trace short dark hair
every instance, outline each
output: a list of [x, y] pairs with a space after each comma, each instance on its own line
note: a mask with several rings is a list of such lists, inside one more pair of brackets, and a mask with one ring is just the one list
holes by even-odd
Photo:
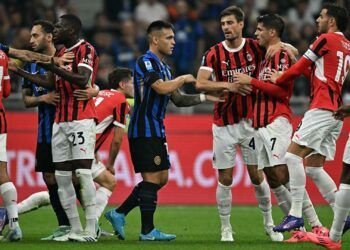
[[257, 19], [257, 23], [262, 23], [264, 26], [265, 27], [269, 29], [275, 29], [279, 37], [281, 37], [283, 33], [284, 29], [284, 22], [282, 18], [282, 17], [277, 14], [264, 14], [266, 15], [259, 16]]
[[46, 20], [36, 20], [35, 22], [34, 20], [32, 27], [35, 26], [40, 25], [42, 29], [45, 33], [51, 33], [51, 34], [53, 33], [54, 25], [50, 22]]
[[109, 72], [108, 79], [109, 87], [113, 89], [117, 89], [119, 88], [119, 84], [121, 81], [125, 81], [129, 80], [132, 76], [132, 70], [128, 68], [120, 67], [118, 67], [114, 69], [113, 70], [110, 74]]
[[76, 16], [71, 14], [67, 14], [60, 16], [60, 18], [66, 20], [69, 26], [69, 28], [73, 29], [73, 30], [75, 34], [79, 34], [81, 32], [82, 28], [82, 23], [80, 19]]
[[327, 14], [330, 18], [331, 17], [335, 18], [338, 29], [343, 32], [344, 31], [346, 30], [349, 20], [349, 18], [347, 10], [343, 7], [342, 7], [335, 4], [327, 3], [323, 5], [322, 9], [327, 9]]
[[225, 16], [234, 15], [238, 23], [244, 21], [245, 16], [243, 11], [242, 9], [238, 7], [233, 5], [226, 8], [222, 11], [221, 10], [220, 16], [220, 20]]
[[158, 20], [153, 22], [148, 26], [147, 31], [147, 35], [149, 36], [152, 32], [157, 31], [159, 31], [164, 28], [167, 29], [171, 29], [175, 32], [174, 26], [170, 23], [166, 21], [160, 20]]

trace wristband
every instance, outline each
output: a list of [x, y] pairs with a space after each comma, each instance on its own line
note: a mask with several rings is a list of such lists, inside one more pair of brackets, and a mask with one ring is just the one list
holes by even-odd
[[202, 102], [206, 101], [206, 97], [204, 93], [202, 93], [198, 96], [200, 96], [200, 101]]

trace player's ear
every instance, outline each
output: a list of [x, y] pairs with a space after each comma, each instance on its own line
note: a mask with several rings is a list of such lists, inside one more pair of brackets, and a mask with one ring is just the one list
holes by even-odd
[[124, 81], [120, 81], [119, 83], [119, 87], [124, 90], [126, 86], [126, 82]]
[[336, 21], [337, 20], [333, 17], [330, 17], [328, 21], [328, 22], [330, 25], [331, 26], [337, 26]]
[[47, 36], [47, 40], [51, 42], [53, 37], [52, 33], [48, 33]]

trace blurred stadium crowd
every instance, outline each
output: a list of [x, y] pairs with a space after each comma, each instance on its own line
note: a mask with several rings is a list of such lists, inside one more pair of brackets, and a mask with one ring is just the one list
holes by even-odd
[[[169, 60], [176, 74], [191, 73], [195, 75], [204, 53], [210, 47], [223, 39], [219, 21], [219, 13], [226, 7], [233, 4], [241, 7], [246, 15], [244, 36], [253, 38], [256, 25], [256, 19], [259, 15], [269, 13], [277, 13], [284, 17], [286, 25], [283, 40], [290, 43], [299, 49], [299, 53], [302, 54], [316, 35], [315, 19], [318, 15], [322, 4], [327, 1], [319, 0], [238, 0], [234, 1], [224, 0], [168, 0], [164, 1], [150, 0], [95, 0], [100, 2], [100, 8], [88, 10], [93, 12], [94, 18], [91, 25], [85, 26], [84, 35], [88, 41], [94, 45], [100, 56], [100, 65], [96, 83], [100, 85], [106, 84], [108, 74], [116, 65], [132, 68], [137, 57], [147, 49], [147, 42], [145, 36], [145, 29], [150, 22], [159, 19], [170, 20], [176, 28], [176, 44], [173, 56]], [[0, 41], [17, 48], [30, 49], [30, 24], [37, 19], [46, 19], [54, 22], [61, 15], [67, 13], [76, 14], [80, 17], [84, 15], [76, 1], [62, 0], [0, 0]], [[294, 89], [294, 97], [307, 101], [309, 93], [309, 85], [301, 78], [296, 81]], [[13, 77], [13, 98], [18, 98], [21, 91], [20, 79]], [[350, 0], [339, 0], [338, 3], [350, 10]], [[347, 83], [344, 88], [345, 94], [350, 95], [350, 87]], [[186, 92], [195, 92], [193, 86], [186, 86]], [[85, 0], [86, 5], [93, 0]], [[350, 29], [345, 36], [350, 37]]]

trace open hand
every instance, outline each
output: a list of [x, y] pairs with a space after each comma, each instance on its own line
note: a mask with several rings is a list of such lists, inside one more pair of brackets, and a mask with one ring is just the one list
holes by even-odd
[[60, 100], [60, 97], [58, 93], [54, 92], [50, 92], [46, 94], [41, 96], [41, 97], [43, 101], [44, 102], [51, 105], [57, 105]]
[[64, 67], [65, 64], [73, 62], [73, 60], [75, 56], [73, 52], [68, 52], [64, 53], [61, 57], [54, 57], [53, 60], [54, 58], [54, 62], [57, 66], [61, 67]]
[[252, 78], [249, 75], [240, 73], [236, 73], [234, 76], [234, 83], [238, 84], [247, 85], [247, 84], [249, 85], [252, 83], [250, 83]]
[[266, 79], [271, 82], [276, 83], [277, 78], [281, 76], [283, 74], [279, 72], [274, 69], [272, 71], [266, 72]]

